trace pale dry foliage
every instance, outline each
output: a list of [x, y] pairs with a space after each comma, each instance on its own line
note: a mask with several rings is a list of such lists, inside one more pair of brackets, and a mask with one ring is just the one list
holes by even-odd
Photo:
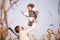
[[0, 40], [6, 40], [7, 30], [0, 29]]
[[[16, 0], [12, 3], [11, 4], [7, 10], [6, 5], [6, 1], [8, 0], [2, 0], [2, 2], [0, 6], [0, 40], [6, 40], [6, 36], [8, 35], [8, 22], [7, 17], [7, 13], [13, 5], [17, 3], [19, 1], [17, 0]], [[3, 29], [4, 28], [3, 24], [4, 25], [5, 22], [6, 27], [7, 28]], [[5, 14], [4, 15], [3, 20], [2, 18], [2, 14]], [[10, 0], [9, 1], [11, 2], [12, 1], [14, 0], [12, 0], [10, 1]], [[2, 12], [3, 10], [3, 13]], [[2, 27], [1, 28], [1, 26], [2, 26]]]

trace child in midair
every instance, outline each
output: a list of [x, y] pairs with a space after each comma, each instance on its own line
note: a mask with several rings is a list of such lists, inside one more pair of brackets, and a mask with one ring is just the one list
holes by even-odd
[[34, 8], [34, 4], [31, 4], [31, 3], [27, 5], [28, 11], [28, 13], [24, 13], [22, 10], [21, 12], [24, 16], [28, 17], [29, 22], [28, 20], [28, 26], [32, 26], [35, 21], [37, 24], [37, 16], [39, 12], [38, 10], [34, 11], [33, 8]]

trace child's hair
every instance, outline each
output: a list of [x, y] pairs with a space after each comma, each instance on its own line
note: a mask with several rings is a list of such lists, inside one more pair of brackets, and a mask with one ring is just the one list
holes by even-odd
[[17, 25], [14, 30], [15, 30], [16, 33], [19, 33], [18, 28], [20, 27]]
[[33, 8], [34, 6], [35, 5], [31, 3], [26, 6], [28, 7], [29, 6]]

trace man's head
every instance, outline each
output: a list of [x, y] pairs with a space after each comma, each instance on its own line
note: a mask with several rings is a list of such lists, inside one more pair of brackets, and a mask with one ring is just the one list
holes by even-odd
[[15, 32], [18, 33], [25, 28], [19, 26], [18, 24], [15, 28]]
[[27, 5], [28, 10], [32, 10], [34, 8], [34, 4], [31, 3]]

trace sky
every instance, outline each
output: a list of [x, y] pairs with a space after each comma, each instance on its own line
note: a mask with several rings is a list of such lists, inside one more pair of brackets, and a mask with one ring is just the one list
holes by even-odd
[[[35, 5], [35, 9], [38, 9], [40, 13], [38, 15], [38, 22], [35, 27], [31, 33], [29, 33], [30, 35], [34, 34], [37, 38], [40, 38], [43, 34], [47, 34], [47, 29], [48, 29], [50, 24], [53, 24], [54, 26], [54, 28], [56, 31], [59, 26], [58, 25], [59, 20], [58, 19], [58, 4], [59, 0], [19, 0], [19, 1], [16, 6], [15, 4], [13, 7], [14, 9], [11, 8], [7, 14], [8, 16], [8, 26], [12, 28], [14, 31], [15, 26], [18, 25], [25, 26], [23, 25], [27, 22], [25, 21], [28, 20], [26, 17], [21, 14], [22, 9], [25, 13], [26, 12], [29, 10], [27, 10], [27, 6], [29, 3], [33, 3]], [[9, 1], [7, 0], [6, 3], [6, 7], [8, 10], [9, 5]], [[1, 4], [1, 0], [0, 0], [0, 4]]]
[[58, 8], [59, 12], [58, 10], [59, 16], [59, 24], [60, 22], [60, 0], [59, 0], [59, 4], [57, 5], [59, 5], [58, 7], [59, 9]]

